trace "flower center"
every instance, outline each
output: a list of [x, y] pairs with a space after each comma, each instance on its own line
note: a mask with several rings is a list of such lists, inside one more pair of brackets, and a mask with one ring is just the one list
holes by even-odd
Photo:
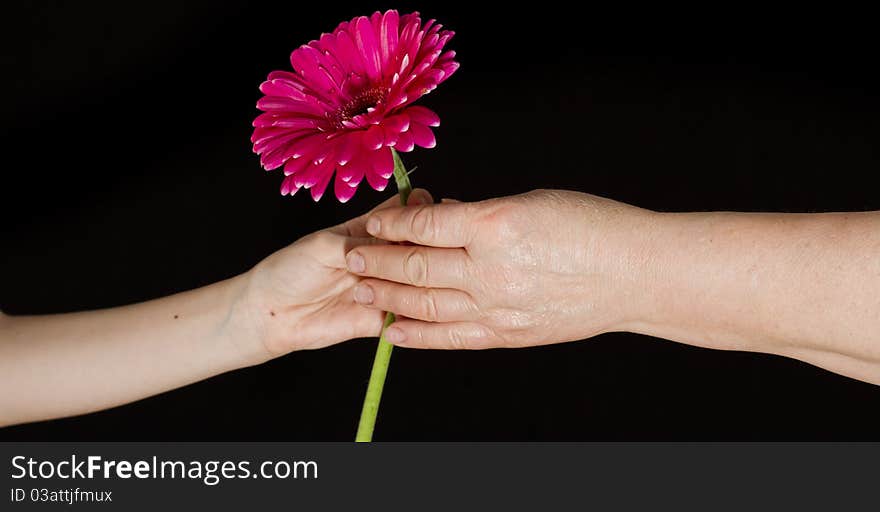
[[334, 112], [328, 114], [328, 116], [336, 128], [342, 128], [342, 121], [348, 121], [357, 116], [365, 114], [371, 109], [376, 107], [379, 103], [385, 99], [387, 89], [383, 87], [374, 87], [366, 90], [359, 93], [347, 103], [340, 107]]

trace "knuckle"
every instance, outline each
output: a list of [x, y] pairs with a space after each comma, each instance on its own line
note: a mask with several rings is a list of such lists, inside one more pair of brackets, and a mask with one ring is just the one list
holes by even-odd
[[440, 317], [436, 293], [433, 289], [426, 289], [422, 298], [422, 314], [425, 320], [431, 322], [436, 322], [440, 320]]
[[488, 343], [494, 346], [503, 347], [512, 347], [519, 346], [515, 341], [527, 338], [534, 330], [536, 323], [534, 316], [526, 312], [506, 308], [504, 309], [496, 309], [488, 313], [484, 321], [487, 331]]
[[480, 348], [507, 348], [511, 347], [509, 336], [505, 334], [500, 330], [492, 326], [481, 324], [480, 327], [480, 333], [477, 339]]
[[415, 346], [424, 347], [428, 347], [424, 329], [417, 329], [415, 332], [416, 341], [417, 345]]
[[481, 319], [485, 317], [485, 313], [484, 309], [480, 304], [473, 296], [466, 292], [461, 303], [461, 313], [468, 318], [475, 319]]
[[423, 240], [430, 239], [434, 234], [435, 226], [434, 211], [426, 206], [422, 206], [415, 211], [411, 218], [411, 232], [416, 235], [416, 237]]
[[491, 313], [489, 319], [493, 325], [504, 329], [513, 331], [524, 330], [531, 328], [535, 322], [530, 313], [516, 309], [505, 308], [496, 310]]
[[499, 238], [506, 239], [516, 236], [519, 232], [521, 223], [517, 220], [519, 216], [519, 205], [513, 203], [503, 202], [484, 213], [480, 220], [483, 227], [490, 233], [495, 233]]
[[465, 327], [453, 329], [449, 332], [448, 347], [457, 350], [477, 350], [495, 347], [504, 346], [503, 340], [495, 334], [494, 330], [489, 327], [482, 324], [475, 324]]
[[464, 333], [459, 329], [454, 329], [449, 332], [449, 339], [448, 341], [451, 348], [457, 350], [465, 350], [469, 348], [472, 341], [472, 336], [468, 335]]
[[310, 245], [317, 248], [325, 248], [330, 247], [337, 242], [337, 235], [327, 231], [319, 231], [310, 235], [302, 239]]
[[423, 249], [417, 247], [408, 251], [403, 261], [403, 267], [404, 276], [411, 285], [422, 287], [427, 284], [427, 280], [428, 266], [427, 257]]

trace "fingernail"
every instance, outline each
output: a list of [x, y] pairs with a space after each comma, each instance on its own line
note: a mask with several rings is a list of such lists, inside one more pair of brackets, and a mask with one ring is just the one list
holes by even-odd
[[369, 285], [363, 284], [358, 284], [354, 289], [354, 299], [357, 303], [362, 304], [368, 305], [373, 303], [374, 297], [374, 293], [372, 289]]
[[378, 235], [380, 228], [380, 220], [376, 217], [372, 217], [368, 219], [366, 225], [366, 229], [368, 233], [374, 236]]
[[365, 271], [365, 261], [362, 255], [356, 252], [351, 252], [347, 257], [347, 266], [350, 271], [356, 273], [361, 273]]
[[403, 331], [400, 329], [392, 326], [386, 329], [385, 336], [388, 342], [393, 343], [400, 343], [404, 341], [406, 337]]

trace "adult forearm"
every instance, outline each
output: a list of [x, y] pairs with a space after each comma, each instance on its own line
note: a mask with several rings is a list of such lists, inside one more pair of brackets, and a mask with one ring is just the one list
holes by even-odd
[[639, 318], [626, 327], [630, 330], [710, 348], [767, 352], [796, 358], [864, 380], [880, 384], [880, 212], [819, 214], [758, 214], [724, 213], [656, 214], [654, 229], [645, 245], [650, 263], [646, 266], [645, 299]]
[[245, 283], [240, 277], [157, 300], [106, 310], [43, 316], [4, 317], [0, 320], [0, 390], [0, 425], [4, 425], [81, 414], [133, 401], [203, 379], [235, 368], [247, 360], [237, 335], [243, 334], [233, 306]]

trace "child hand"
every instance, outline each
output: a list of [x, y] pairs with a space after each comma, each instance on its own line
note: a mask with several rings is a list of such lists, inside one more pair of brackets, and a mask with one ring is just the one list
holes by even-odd
[[[393, 196], [368, 213], [336, 226], [310, 234], [269, 256], [243, 276], [246, 284], [234, 310], [241, 317], [239, 323], [255, 342], [245, 349], [254, 364], [297, 350], [321, 348], [354, 338], [379, 336], [385, 314], [378, 309], [361, 306], [353, 298], [353, 288], [361, 279], [347, 271], [345, 256], [352, 248], [363, 245], [387, 243], [370, 237], [365, 228], [366, 219], [370, 213], [399, 204], [399, 196]], [[430, 194], [422, 189], [415, 189], [410, 196], [408, 205], [432, 203]]]

